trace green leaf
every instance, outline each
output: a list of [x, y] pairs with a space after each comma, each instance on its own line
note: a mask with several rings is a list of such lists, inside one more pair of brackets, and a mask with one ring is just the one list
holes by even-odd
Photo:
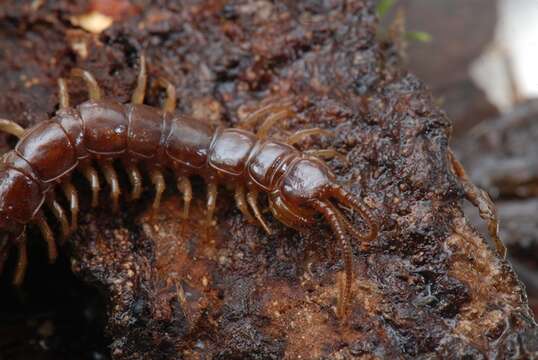
[[380, 19], [384, 17], [396, 3], [396, 0], [379, 0], [376, 9], [377, 14]]
[[433, 38], [432, 39], [432, 35], [426, 32], [418, 31], [411, 31], [406, 33], [406, 37], [410, 40], [415, 41], [426, 43], [431, 42]]

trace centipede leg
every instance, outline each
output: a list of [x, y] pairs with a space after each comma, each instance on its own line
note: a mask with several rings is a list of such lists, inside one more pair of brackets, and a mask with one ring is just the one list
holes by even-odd
[[25, 131], [25, 129], [13, 121], [5, 119], [0, 119], [0, 131], [10, 134], [17, 137], [17, 138], [21, 138], [23, 134]]
[[140, 68], [137, 80], [137, 84], [132, 96], [131, 102], [134, 104], [143, 104], [145, 95], [147, 83], [147, 72], [146, 59], [144, 55], [140, 55], [140, 62], [139, 66]]
[[65, 211], [62, 207], [57, 200], [52, 197], [48, 200], [48, 204], [52, 212], [60, 224], [61, 228], [61, 235], [62, 241], [66, 239], [70, 232], [70, 226]]
[[154, 200], [153, 205], [152, 204], [153, 209], [157, 209], [160, 205], [161, 199], [166, 186], [163, 174], [162, 173], [159, 169], [154, 168], [150, 172], [150, 176], [151, 180], [155, 187], [155, 191], [156, 191]]
[[277, 104], [271, 103], [260, 108], [253, 112], [244, 120], [237, 127], [248, 129], [253, 127], [257, 123], [263, 119], [266, 119], [270, 114], [280, 112], [289, 108], [292, 104], [292, 100], [287, 100]]
[[156, 79], [154, 87], [161, 87], [165, 89], [166, 95], [165, 101], [163, 105], [163, 110], [170, 113], [174, 112], [176, 108], [176, 90], [173, 84], [165, 78], [160, 77]]
[[132, 189], [131, 196], [131, 200], [137, 200], [140, 198], [142, 191], [142, 186], [143, 182], [142, 180], [142, 176], [135, 163], [127, 162], [123, 165], [125, 165], [126, 171], [130, 181]]
[[330, 159], [335, 158], [339, 159], [342, 163], [348, 164], [349, 162], [345, 156], [339, 153], [334, 149], [310, 149], [303, 152], [306, 154], [318, 157], [319, 158], [327, 160]]
[[72, 233], [78, 226], [79, 199], [78, 193], [76, 189], [73, 184], [69, 181], [62, 183], [62, 188], [66, 198], [68, 199], [70, 205], [71, 219], [70, 233]]
[[207, 185], [207, 214], [206, 218], [208, 225], [212, 224], [214, 212], [216, 207], [216, 203], [218, 192], [218, 187], [216, 183], [214, 182], [209, 182]]
[[91, 207], [97, 207], [99, 198], [100, 187], [100, 183], [98, 174], [94, 167], [89, 164], [81, 164], [81, 170], [83, 174], [86, 178], [90, 184], [92, 192]]
[[258, 220], [262, 227], [268, 235], [271, 235], [272, 233], [268, 225], [263, 218], [259, 209], [258, 204], [258, 193], [255, 191], [250, 191], [247, 195], [247, 200], [249, 204], [254, 212], [256, 219]]
[[58, 253], [53, 233], [44, 216], [40, 210], [35, 217], [34, 221], [40, 229], [44, 239], [47, 243], [49, 263], [54, 263], [58, 255]]
[[79, 68], [75, 68], [70, 71], [72, 76], [81, 78], [86, 84], [88, 91], [90, 100], [97, 100], [101, 99], [101, 91], [99, 86], [94, 76], [88, 71]]
[[28, 263], [27, 250], [27, 242], [26, 231], [23, 231], [17, 240], [18, 246], [18, 259], [14, 276], [13, 281], [13, 285], [17, 286], [21, 285], [25, 277]]
[[235, 198], [236, 205], [248, 221], [253, 222], [255, 221], [252, 215], [249, 210], [248, 205], [248, 203], [246, 199], [245, 191], [245, 187], [240, 185], [236, 187], [234, 196]]
[[259, 138], [266, 138], [271, 128], [273, 128], [275, 124], [283, 120], [292, 116], [293, 112], [289, 108], [285, 108], [278, 112], [273, 113], [266, 118], [263, 123], [258, 130], [257, 134]]
[[100, 165], [104, 175], [106, 181], [110, 188], [110, 194], [112, 202], [112, 206], [113, 212], [117, 212], [119, 208], [119, 197], [121, 192], [117, 173], [110, 161], [103, 161]]
[[334, 132], [319, 128], [312, 128], [308, 129], [300, 130], [292, 134], [286, 141], [289, 145], [294, 145], [298, 143], [304, 139], [308, 137], [319, 135], [320, 136], [334, 136]]
[[188, 218], [190, 205], [192, 198], [192, 187], [190, 181], [187, 177], [181, 176], [177, 178], [177, 187], [179, 191], [183, 194], [184, 208], [183, 212], [183, 216], [185, 219]]
[[67, 85], [65, 79], [59, 77], [58, 82], [58, 87], [59, 105], [60, 109], [64, 109], [69, 107], [70, 106], [70, 102], [68, 90]]

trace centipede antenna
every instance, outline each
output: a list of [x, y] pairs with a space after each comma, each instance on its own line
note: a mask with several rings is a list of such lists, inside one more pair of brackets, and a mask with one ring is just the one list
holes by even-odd
[[13, 286], [20, 286], [24, 280], [26, 273], [28, 262], [27, 250], [26, 231], [23, 231], [17, 240], [18, 246], [18, 259], [14, 276], [13, 281]]
[[72, 76], [81, 78], [86, 84], [88, 91], [90, 100], [101, 100], [101, 91], [99, 86], [94, 76], [88, 71], [79, 68], [75, 68], [70, 71]]
[[137, 80], [137, 84], [135, 89], [133, 93], [131, 102], [134, 104], [143, 104], [146, 91], [147, 83], [147, 69], [146, 60], [145, 56], [141, 53], [139, 63], [139, 72]]
[[0, 131], [2, 131], [17, 137], [17, 138], [21, 138], [22, 136], [25, 131], [25, 129], [13, 121], [5, 119], [0, 119]]
[[329, 224], [335, 235], [342, 247], [342, 256], [344, 263], [345, 277], [345, 286], [343, 292], [343, 300], [339, 303], [339, 307], [337, 310], [337, 314], [340, 319], [344, 318], [346, 314], [348, 305], [351, 299], [351, 289], [353, 273], [352, 250], [349, 240], [345, 235], [345, 232], [337, 214], [330, 205], [317, 199], [313, 204], [316, 209], [321, 213]]
[[335, 205], [330, 202], [327, 202], [326, 205], [331, 207], [331, 208], [337, 216], [339, 220], [345, 227], [347, 231], [357, 239], [357, 240], [362, 241], [364, 237], [363, 236], [350, 222], [347, 218]]
[[66, 80], [63, 78], [59, 78], [57, 82], [58, 82], [58, 87], [59, 105], [60, 109], [68, 108], [70, 105], [69, 95]]
[[176, 108], [176, 90], [174, 85], [168, 80], [162, 77], [156, 79], [155, 86], [158, 86], [164, 88], [166, 93], [166, 97], [165, 101], [163, 105], [163, 110], [166, 112], [173, 113]]
[[363, 219], [367, 224], [368, 228], [368, 232], [359, 236], [361, 240], [366, 241], [370, 241], [376, 238], [378, 234], [378, 224], [374, 220], [369, 210], [358, 200], [351, 194], [341, 187], [337, 185], [332, 188], [331, 194], [338, 200], [338, 202], [347, 207], [349, 207], [358, 212]]

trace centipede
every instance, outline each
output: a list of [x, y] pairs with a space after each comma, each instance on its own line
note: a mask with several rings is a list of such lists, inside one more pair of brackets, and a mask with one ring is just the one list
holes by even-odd
[[[373, 241], [378, 235], [378, 225], [368, 206], [337, 182], [336, 177], [325, 160], [336, 152], [330, 149], [299, 150], [297, 144], [305, 138], [316, 135], [332, 135], [329, 131], [319, 128], [301, 129], [281, 141], [267, 134], [276, 123], [295, 114], [289, 102], [270, 102], [250, 112], [238, 127], [220, 126], [178, 113], [176, 109], [176, 92], [172, 82], [160, 77], [153, 82], [166, 94], [161, 107], [144, 105], [148, 81], [146, 57], [141, 54], [136, 85], [129, 103], [123, 103], [102, 96], [102, 91], [94, 76], [88, 71], [78, 68], [71, 69], [70, 76], [81, 79], [87, 89], [89, 99], [75, 106], [71, 106], [66, 77], [58, 79], [58, 109], [51, 118], [25, 129], [12, 120], [0, 119], [0, 130], [17, 138], [14, 148], [3, 154], [0, 163], [0, 271], [12, 249], [18, 252], [12, 283], [19, 285], [23, 282], [28, 264], [27, 231], [29, 226], [38, 227], [46, 244], [50, 263], [58, 257], [58, 246], [77, 229], [80, 206], [79, 192], [72, 179], [76, 171], [89, 183], [91, 207], [97, 207], [101, 190], [100, 175], [109, 187], [112, 211], [118, 211], [121, 198], [139, 201], [144, 191], [144, 173], [154, 186], [153, 208], [158, 208], [167, 185], [163, 171], [173, 174], [183, 205], [183, 217], [187, 219], [193, 197], [192, 176], [200, 177], [206, 185], [207, 224], [213, 223], [219, 185], [233, 189], [236, 206], [248, 222], [256, 223], [270, 236], [272, 232], [260, 208], [259, 195], [265, 195], [272, 216], [286, 226], [302, 232], [325, 220], [341, 249], [345, 279], [341, 292], [343, 299], [337, 313], [342, 317], [351, 298], [353, 271], [352, 237], [361, 242]], [[123, 190], [116, 170], [120, 165], [128, 176]], [[352, 217], [355, 213], [363, 220], [360, 232], [353, 224]], [[57, 220], [57, 231], [49, 224], [51, 216]], [[69, 207], [68, 212], [59, 200], [60, 195]], [[249, 129], [260, 123], [255, 132]], [[49, 211], [50, 217], [45, 216], [45, 207]]]

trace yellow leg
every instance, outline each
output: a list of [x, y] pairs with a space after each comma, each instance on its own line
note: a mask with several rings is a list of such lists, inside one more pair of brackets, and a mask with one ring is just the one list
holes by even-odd
[[112, 206], [113, 212], [117, 212], [119, 208], [119, 197], [121, 192], [117, 173], [113, 166], [111, 162], [103, 161], [101, 164], [101, 168], [103, 172], [105, 179], [110, 187], [111, 191], [110, 194], [112, 202]]
[[53, 198], [48, 201], [48, 204], [52, 212], [60, 224], [61, 228], [61, 239], [64, 240], [67, 238], [70, 232], [70, 226], [65, 211], [62, 207], [58, 202], [58, 201]]
[[89, 72], [78, 68], [75, 68], [70, 71], [72, 76], [81, 78], [86, 84], [88, 91], [90, 100], [97, 100], [101, 99], [101, 91], [98, 84], [93, 75]]
[[65, 79], [59, 77], [58, 82], [58, 87], [59, 105], [60, 109], [68, 108], [70, 104], [69, 96], [68, 91], [67, 85]]
[[257, 198], [258, 194], [254, 191], [250, 191], [247, 195], [247, 200], [249, 204], [253, 210], [256, 218], [258, 220], [262, 227], [268, 235], [271, 235], [271, 231], [268, 225], [263, 218], [261, 214], [261, 212], [258, 207]]
[[90, 184], [92, 192], [92, 197], [91, 206], [95, 208], [98, 204], [100, 187], [100, 183], [98, 174], [94, 167], [89, 164], [85, 164], [81, 166], [81, 170], [83, 174], [86, 178]]
[[133, 93], [131, 101], [134, 104], [143, 104], [147, 85], [147, 74], [146, 59], [144, 55], [140, 55], [140, 68], [137, 80], [137, 85]]
[[290, 108], [285, 108], [280, 111], [270, 114], [265, 120], [258, 130], [257, 134], [259, 138], [266, 138], [269, 132], [275, 125], [277, 123], [287, 118], [292, 117], [293, 113]]
[[334, 133], [330, 131], [324, 129], [318, 128], [309, 128], [311, 129], [306, 129], [298, 131], [291, 135], [286, 141], [288, 144], [293, 145], [297, 144], [305, 138], [317, 135], [322, 136], [334, 136]]
[[254, 218], [250, 212], [248, 207], [248, 203], [246, 199], [244, 186], [241, 186], [241, 185], [236, 187], [235, 192], [235, 199], [236, 205], [248, 221], [253, 222], [255, 221]]
[[176, 90], [173, 84], [169, 81], [164, 78], [160, 77], [156, 79], [154, 87], [161, 87], [165, 89], [166, 93], [166, 97], [165, 101], [163, 105], [163, 110], [166, 112], [173, 113], [176, 108]]
[[180, 176], [177, 180], [177, 187], [179, 191], [183, 194], [184, 208], [183, 212], [183, 216], [185, 219], [188, 218], [189, 212], [190, 204], [192, 200], [192, 187], [190, 181], [187, 177]]
[[10, 134], [17, 137], [17, 138], [21, 138], [23, 134], [26, 130], [16, 123], [10, 120], [4, 119], [0, 119], [0, 131]]
[[156, 209], [160, 206], [161, 198], [166, 186], [163, 174], [162, 173], [159, 169], [152, 169], [150, 172], [150, 177], [153, 184], [154, 184], [156, 193], [152, 207], [154, 208], [152, 209]]
[[131, 185], [132, 189], [131, 196], [131, 200], [137, 200], [140, 198], [142, 191], [142, 186], [143, 182], [142, 180], [142, 176], [136, 165], [136, 164], [130, 162], [126, 162], [125, 166]]
[[214, 182], [209, 182], [207, 186], [208, 186], [207, 193], [207, 218], [206, 218], [208, 225], [212, 224], [214, 212], [216, 207], [216, 202], [217, 198], [218, 190], [217, 184]]

